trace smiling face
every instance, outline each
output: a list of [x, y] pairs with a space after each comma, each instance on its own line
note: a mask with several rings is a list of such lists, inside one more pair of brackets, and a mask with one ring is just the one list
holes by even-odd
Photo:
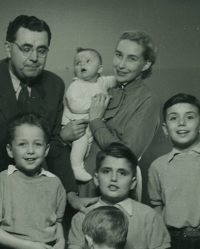
[[12, 158], [14, 158], [16, 166], [19, 170], [19, 171], [28, 176], [35, 176], [39, 174], [41, 164], [48, 153], [49, 149], [49, 145], [47, 145], [45, 138], [45, 136], [43, 130], [36, 126], [27, 124], [25, 124], [15, 127], [14, 138], [11, 144], [12, 145], [7, 144], [7, 149], [8, 155]]
[[165, 134], [170, 136], [170, 138], [175, 148], [176, 148], [185, 152], [187, 152], [197, 145], [198, 141], [198, 138], [200, 130], [200, 116], [197, 107], [191, 104], [187, 103], [179, 103], [174, 105], [167, 109], [166, 116], [166, 123], [163, 124], [163, 129]]
[[151, 62], [147, 61], [145, 61], [143, 55], [144, 49], [141, 45], [134, 41], [126, 40], [121, 40], [118, 44], [115, 53], [113, 65], [114, 73], [118, 82], [121, 83], [127, 83], [132, 81], [136, 79], [141, 73], [141, 72], [146, 70], [151, 66]]
[[135, 189], [134, 188], [136, 184], [136, 179], [133, 175], [130, 162], [126, 161], [128, 160], [124, 158], [117, 158], [110, 156], [106, 156], [104, 160], [103, 160], [99, 170], [98, 173], [95, 173], [94, 181], [96, 186], [99, 186], [101, 194], [102, 199], [105, 203], [113, 205], [127, 198], [131, 189]]
[[79, 78], [80, 79], [91, 82], [96, 82], [99, 75], [102, 71], [102, 65], [100, 64], [100, 60], [97, 54], [93, 51], [84, 51], [77, 53], [74, 60], [74, 70], [75, 76]]
[[26, 47], [29, 48], [33, 48], [34, 50], [30, 56], [29, 57], [25, 57], [22, 52], [19, 48], [15, 43], [6, 42], [6, 46], [7, 56], [10, 60], [9, 61], [9, 67], [13, 74], [20, 79], [22, 79], [29, 80], [38, 76], [43, 70], [45, 66], [46, 60], [46, 58], [44, 58], [38, 57], [36, 49], [41, 48], [48, 48], [48, 35], [46, 31], [39, 32], [35, 31], [32, 31], [28, 29], [21, 27], [17, 32], [16, 36], [16, 40], [15, 42], [20, 46]]

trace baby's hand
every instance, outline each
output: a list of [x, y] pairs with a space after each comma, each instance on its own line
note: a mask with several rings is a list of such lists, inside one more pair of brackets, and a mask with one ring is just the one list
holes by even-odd
[[50, 246], [45, 244], [46, 243], [34, 242], [30, 242], [29, 247], [26, 249], [51, 249], [54, 248]]

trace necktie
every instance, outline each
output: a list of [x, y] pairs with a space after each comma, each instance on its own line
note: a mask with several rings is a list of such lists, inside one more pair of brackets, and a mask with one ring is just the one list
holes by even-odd
[[18, 112], [20, 113], [29, 112], [30, 110], [30, 102], [29, 93], [27, 88], [27, 84], [23, 83], [25, 82], [20, 82], [21, 89], [19, 93], [18, 99], [17, 103], [18, 101]]

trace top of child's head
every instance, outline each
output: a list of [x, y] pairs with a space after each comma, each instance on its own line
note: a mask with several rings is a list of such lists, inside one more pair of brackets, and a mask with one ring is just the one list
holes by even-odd
[[94, 176], [94, 181], [96, 186], [99, 187], [101, 193], [101, 197], [104, 202], [108, 204], [113, 205], [124, 200], [128, 197], [130, 190], [134, 189], [136, 185], [136, 177], [137, 158], [134, 154], [129, 148], [124, 145], [120, 143], [112, 143], [106, 148], [98, 153], [96, 159], [96, 172]]
[[28, 176], [36, 176], [40, 171], [41, 165], [49, 150], [49, 146], [48, 142], [50, 134], [50, 128], [48, 123], [46, 119], [35, 113], [31, 112], [17, 115], [10, 119], [7, 126], [7, 142], [8, 140], [7, 148], [7, 152], [10, 157], [14, 159], [16, 165], [15, 165], [18, 170], [24, 174]]
[[83, 48], [79, 47], [78, 49], [77, 47], [77, 53], [75, 54], [74, 61], [74, 72], [75, 76], [82, 80], [87, 81], [92, 83], [97, 82], [98, 77], [99, 77], [103, 70], [102, 63], [102, 58], [100, 54], [97, 50], [90, 48]]
[[87, 243], [89, 248], [98, 249], [122, 249], [125, 247], [128, 230], [128, 226], [129, 224], [128, 219], [124, 213], [119, 209], [113, 206], [101, 206], [90, 211], [86, 216], [83, 222], [82, 227]]
[[100, 53], [95, 49], [91, 48], [86, 48], [78, 47], [76, 51], [77, 52], [76, 55], [82, 52], [92, 52], [96, 54], [99, 60], [99, 64], [103, 65], [102, 64], [102, 57]]
[[166, 136], [169, 136], [175, 148], [184, 152], [188, 152], [189, 151], [198, 144], [198, 139], [200, 131], [200, 102], [195, 96], [188, 94], [180, 93], [173, 96], [164, 103], [163, 110], [163, 117], [164, 121], [163, 126], [163, 130]]

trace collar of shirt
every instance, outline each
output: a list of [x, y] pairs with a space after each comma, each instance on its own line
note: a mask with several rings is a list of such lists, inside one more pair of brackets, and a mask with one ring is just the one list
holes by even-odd
[[[129, 198], [128, 198], [124, 200], [115, 204], [114, 206], [124, 210], [125, 211], [131, 216], [133, 215], [132, 212], [132, 200]], [[109, 205], [107, 204], [106, 204], [100, 197], [99, 199], [99, 203], [102, 205]]]
[[187, 153], [185, 153], [175, 148], [174, 147], [170, 153], [169, 152], [168, 160], [169, 164], [175, 157], [176, 156], [182, 154], [187, 154], [196, 153], [200, 154], [200, 143], [199, 143]]
[[[50, 172], [45, 170], [42, 168], [41, 167], [41, 171], [39, 175], [38, 176], [54, 177], [55, 177], [55, 175], [51, 173]], [[13, 165], [9, 165], [8, 168], [7, 176], [8, 175], [10, 175], [19, 170]]]
[[20, 84], [20, 80], [14, 75], [10, 69], [9, 68], [9, 72], [11, 77], [12, 82], [15, 92], [19, 91], [18, 90], [19, 87], [21, 90]]
[[140, 86], [142, 81], [141, 76], [140, 76], [134, 80], [130, 82], [128, 82], [121, 84], [118, 85], [119, 88], [124, 89], [127, 91], [127, 90], [131, 90], [139, 86]]

